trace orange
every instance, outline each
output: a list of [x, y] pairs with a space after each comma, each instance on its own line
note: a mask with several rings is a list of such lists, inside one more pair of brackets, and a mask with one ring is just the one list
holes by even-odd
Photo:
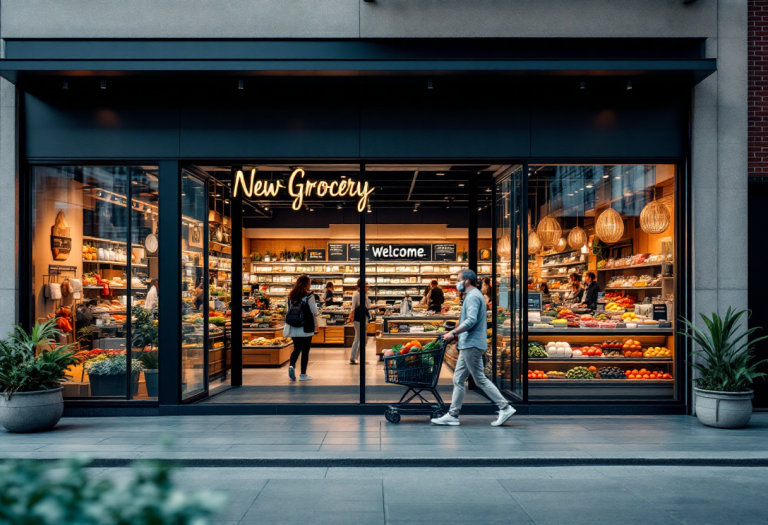
[[649, 374], [645, 373], [647, 374], [644, 374], [642, 375], [643, 379], [648, 379], [650, 378]]
[[631, 379], [635, 379], [635, 375], [634, 374], [630, 374], [626, 376], [628, 377], [626, 378]]

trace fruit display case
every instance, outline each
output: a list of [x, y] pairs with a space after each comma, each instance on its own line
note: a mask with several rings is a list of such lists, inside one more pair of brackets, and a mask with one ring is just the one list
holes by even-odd
[[560, 289], [562, 284], [569, 278], [570, 274], [575, 273], [581, 274], [587, 270], [587, 257], [578, 250], [556, 253], [543, 256], [540, 268], [540, 278], [546, 280], [551, 289]]
[[528, 387], [529, 399], [544, 401], [560, 400], [609, 401], [647, 400], [652, 401], [673, 399], [676, 375], [674, 337], [673, 329], [650, 328], [646, 329], [573, 329], [528, 330]]

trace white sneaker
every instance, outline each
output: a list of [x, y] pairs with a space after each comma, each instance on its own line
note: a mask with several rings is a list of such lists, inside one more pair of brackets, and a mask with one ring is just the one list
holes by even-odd
[[458, 418], [453, 416], [449, 414], [446, 414], [441, 417], [436, 419], [431, 419], [431, 425], [448, 426], [459, 426], [460, 422]]
[[293, 366], [289, 366], [288, 373], [289, 377], [291, 381], [296, 381], [296, 378], [295, 369]]
[[490, 424], [493, 426], [501, 426], [510, 418], [516, 413], [516, 410], [510, 406], [506, 406], [508, 407], [498, 412], [498, 419], [494, 422]]
[[299, 381], [311, 381], [313, 378], [310, 376], [306, 374], [301, 374], [299, 377]]

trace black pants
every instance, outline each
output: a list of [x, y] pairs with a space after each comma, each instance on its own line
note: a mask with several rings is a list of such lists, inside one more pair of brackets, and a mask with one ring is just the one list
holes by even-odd
[[291, 355], [290, 360], [290, 366], [296, 367], [295, 366], [300, 353], [301, 355], [301, 374], [306, 374], [307, 370], [310, 349], [312, 337], [296, 337], [292, 338], [294, 346], [294, 350]]

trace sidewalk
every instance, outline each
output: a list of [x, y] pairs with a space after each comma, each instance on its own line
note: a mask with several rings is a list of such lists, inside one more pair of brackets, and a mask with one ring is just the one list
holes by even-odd
[[768, 466], [768, 413], [755, 413], [749, 427], [741, 430], [721, 430], [705, 427], [691, 416], [515, 416], [503, 428], [492, 428], [490, 416], [464, 416], [460, 427], [431, 427], [425, 417], [406, 417], [397, 425], [387, 423], [382, 416], [200, 416], [98, 418], [63, 418], [54, 431], [38, 434], [16, 434], [0, 431], [0, 457], [54, 459], [79, 454], [94, 458], [100, 466], [120, 466], [138, 458], [167, 458], [189, 467], [267, 466], [328, 467], [351, 466], [475, 466], [590, 465], [729, 465]]

